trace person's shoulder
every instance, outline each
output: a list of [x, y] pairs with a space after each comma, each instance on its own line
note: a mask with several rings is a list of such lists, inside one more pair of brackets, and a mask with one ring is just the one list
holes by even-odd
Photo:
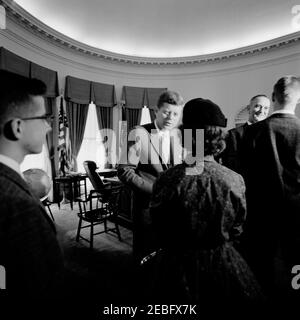
[[230, 186], [233, 182], [242, 185], [244, 185], [244, 180], [242, 176], [238, 173], [227, 167], [216, 162], [214, 162], [213, 164], [212, 162], [213, 168], [214, 169], [212, 169], [216, 176], [222, 180], [227, 181], [227, 182]]
[[0, 206], [9, 205], [13, 207], [20, 206], [25, 208], [27, 205], [31, 205], [38, 206], [37, 201], [29, 192], [25, 187], [26, 183], [22, 181], [22, 178], [17, 176], [18, 174], [12, 178], [9, 176], [0, 174]]
[[227, 136], [227, 140], [230, 139], [234, 138], [235, 137], [242, 136], [244, 134], [245, 130], [248, 126], [248, 124], [244, 124], [233, 128], [229, 130], [228, 129]]
[[296, 115], [292, 114], [282, 114], [278, 113], [270, 116], [266, 119], [265, 119], [267, 123], [284, 122], [295, 126], [299, 128], [300, 128], [300, 120]]

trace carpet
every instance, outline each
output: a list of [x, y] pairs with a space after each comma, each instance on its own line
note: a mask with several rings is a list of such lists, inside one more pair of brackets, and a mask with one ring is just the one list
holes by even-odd
[[[132, 231], [120, 226], [120, 229], [122, 241], [119, 241], [117, 235], [113, 233], [105, 233], [94, 236], [94, 249], [90, 251], [89, 243], [83, 240], [75, 241], [79, 217], [77, 216], [78, 208], [76, 203], [72, 211], [69, 204], [63, 204], [59, 210], [57, 204], [51, 204], [51, 210], [54, 217], [57, 230], [57, 237], [64, 253], [66, 268], [72, 275], [72, 279], [75, 278], [78, 285], [73, 285], [83, 292], [79, 292], [79, 295], [86, 296], [90, 299], [97, 301], [102, 304], [113, 303], [135, 303], [138, 301], [140, 294], [137, 268], [134, 264], [132, 256]], [[88, 238], [89, 232], [89, 228], [81, 230], [83, 236]], [[103, 225], [97, 225], [95, 230], [100, 231], [104, 229]], [[110, 227], [110, 221], [107, 226]]]

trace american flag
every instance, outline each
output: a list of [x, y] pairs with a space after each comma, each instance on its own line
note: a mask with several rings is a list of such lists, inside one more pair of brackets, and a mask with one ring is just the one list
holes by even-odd
[[59, 132], [58, 141], [59, 163], [59, 171], [60, 175], [64, 176], [69, 172], [72, 170], [72, 163], [71, 148], [69, 136], [68, 120], [66, 114], [63, 98], [62, 96], [60, 101], [59, 118]]

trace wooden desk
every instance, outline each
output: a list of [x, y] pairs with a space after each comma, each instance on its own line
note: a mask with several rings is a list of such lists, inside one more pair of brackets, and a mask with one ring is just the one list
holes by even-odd
[[[81, 189], [82, 185], [81, 182], [83, 182], [85, 200], [87, 197], [87, 188], [86, 183], [87, 175], [83, 174], [79, 174], [81, 175], [71, 175], [55, 177], [54, 179], [54, 183], [55, 187], [54, 189], [57, 193], [59, 199], [61, 185], [63, 187], [62, 191], [65, 192], [66, 185], [69, 191], [69, 197], [71, 210], [73, 210], [73, 202], [75, 198], [80, 196], [81, 194]], [[58, 198], [58, 206], [60, 209], [60, 202]]]

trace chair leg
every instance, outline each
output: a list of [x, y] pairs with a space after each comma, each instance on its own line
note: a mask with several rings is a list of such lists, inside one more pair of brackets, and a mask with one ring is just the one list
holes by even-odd
[[93, 247], [93, 242], [94, 228], [93, 222], [91, 222], [90, 231], [90, 248], [92, 251]]
[[79, 220], [77, 232], [76, 239], [77, 243], [79, 241], [80, 233], [82, 223], [82, 219], [80, 216]]
[[103, 223], [104, 221], [104, 229], [107, 234], [107, 220], [105, 217]]
[[[119, 228], [118, 222], [115, 220], [115, 226], [117, 233], [119, 241], [123, 241], [122, 240]], [[116, 220], [116, 217], [115, 218]]]

